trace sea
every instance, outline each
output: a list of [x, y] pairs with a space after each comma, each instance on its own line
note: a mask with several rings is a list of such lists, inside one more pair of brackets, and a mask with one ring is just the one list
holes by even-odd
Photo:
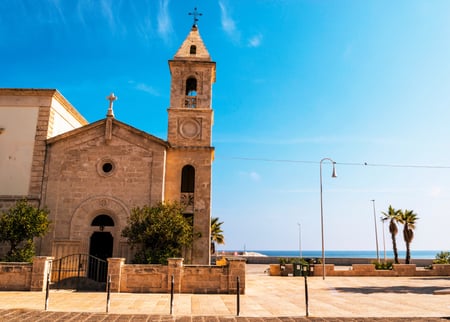
[[[225, 250], [226, 253], [231, 253], [244, 254], [252, 256], [286, 257], [320, 258], [322, 254], [321, 250], [244, 250], [246, 251], [238, 250]], [[330, 258], [377, 258], [377, 252], [374, 250], [325, 250], [325, 257]], [[437, 254], [443, 250], [411, 250], [411, 258], [420, 259], [435, 259]], [[393, 250], [386, 250], [386, 257], [384, 252], [382, 249], [378, 254], [381, 259], [385, 258], [390, 259], [394, 258]], [[406, 254], [406, 250], [399, 250], [398, 253], [399, 258], [405, 258]]]

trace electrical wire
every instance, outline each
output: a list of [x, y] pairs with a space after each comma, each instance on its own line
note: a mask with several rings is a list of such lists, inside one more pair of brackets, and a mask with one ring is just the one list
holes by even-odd
[[[336, 162], [337, 165], [352, 166], [358, 166], [379, 167], [402, 168], [412, 168], [435, 169], [450, 169], [450, 166], [440, 165], [423, 165], [401, 164], [380, 163], [358, 162]], [[242, 157], [237, 157], [215, 156], [215, 159], [250, 161], [272, 162], [275, 163], [293, 163], [316, 164], [320, 164], [320, 161], [297, 160], [279, 159], [260, 158]]]

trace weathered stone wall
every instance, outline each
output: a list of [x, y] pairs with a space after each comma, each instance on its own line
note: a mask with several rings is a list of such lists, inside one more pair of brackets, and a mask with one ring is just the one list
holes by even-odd
[[[121, 233], [127, 222], [131, 209], [137, 206], [152, 205], [163, 200], [163, 193], [166, 147], [163, 141], [114, 120], [104, 120], [92, 124], [65, 135], [49, 140], [48, 157], [45, 180], [45, 203], [50, 210], [50, 216], [53, 231], [46, 236], [41, 254], [59, 257], [75, 253], [89, 253], [90, 236], [100, 228], [91, 225], [94, 218], [101, 214], [111, 217], [115, 226], [105, 226], [103, 231], [111, 233], [113, 240], [113, 257], [132, 257], [125, 239], [121, 237]], [[109, 172], [102, 171], [105, 164], [112, 165]]]
[[[435, 264], [431, 265], [431, 268], [417, 268], [415, 264], [393, 264], [392, 270], [387, 270], [375, 269], [375, 264], [354, 264], [346, 269], [335, 269], [334, 264], [325, 264], [325, 275], [328, 276], [450, 276], [450, 264]], [[323, 265], [318, 264], [313, 267], [313, 276], [323, 276]]]
[[167, 156], [167, 163], [165, 199], [172, 201], [181, 201], [181, 190], [180, 192], [182, 173], [182, 168], [186, 165], [192, 165], [195, 170], [195, 192], [193, 198], [193, 218], [194, 232], [196, 236], [193, 243], [192, 250], [192, 258], [185, 258], [189, 264], [197, 264], [206, 265], [210, 263], [210, 224], [211, 202], [211, 179], [212, 151], [210, 147], [204, 148], [189, 148], [169, 149]]
[[32, 263], [0, 263], [0, 290], [5, 291], [26, 291], [30, 290], [32, 270]]
[[158, 265], [132, 265], [124, 264], [124, 259], [116, 259], [112, 258], [108, 260], [108, 273], [111, 278], [111, 292], [161, 293], [166, 293], [171, 291], [172, 275], [174, 279], [174, 292], [179, 293], [218, 294], [233, 294], [237, 292], [237, 276], [240, 280], [240, 293], [245, 293], [245, 260], [239, 259], [227, 259], [227, 266], [191, 265], [183, 266], [183, 259], [170, 259], [168, 266]]
[[120, 292], [141, 293], [164, 293], [168, 291], [168, 267], [161, 265], [135, 265], [123, 265], [121, 273], [122, 277], [120, 283]]
[[43, 257], [39, 256], [34, 258], [32, 263], [18, 263], [0, 262], [0, 291], [43, 291], [46, 289], [47, 281], [47, 274], [49, 273], [52, 257]]

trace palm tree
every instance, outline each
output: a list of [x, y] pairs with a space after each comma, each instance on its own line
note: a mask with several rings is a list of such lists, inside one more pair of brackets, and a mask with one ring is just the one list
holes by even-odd
[[225, 242], [223, 232], [221, 226], [224, 222], [219, 222], [219, 218], [218, 217], [215, 217], [211, 218], [211, 254], [215, 254], [216, 250], [216, 244], [225, 244]]
[[406, 209], [400, 213], [400, 217], [398, 221], [404, 225], [403, 228], [403, 235], [406, 246], [406, 255], [405, 262], [406, 264], [410, 264], [410, 256], [411, 258], [410, 249], [410, 243], [412, 242], [414, 235], [415, 224], [418, 218], [416, 214], [411, 210], [406, 210]]
[[381, 219], [384, 221], [389, 220], [389, 230], [391, 235], [393, 248], [394, 256], [394, 263], [397, 264], [399, 263], [398, 257], [398, 253], [396, 241], [396, 236], [398, 232], [397, 221], [398, 223], [401, 214], [401, 210], [396, 210], [390, 205], [388, 209], [388, 213], [384, 212], [381, 213], [385, 216]]

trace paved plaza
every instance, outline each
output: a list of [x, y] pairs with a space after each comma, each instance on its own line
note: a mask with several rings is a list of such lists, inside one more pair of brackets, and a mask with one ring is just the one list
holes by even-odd
[[282, 277], [268, 276], [265, 272], [269, 265], [247, 265], [246, 286], [246, 293], [240, 296], [238, 317], [237, 295], [221, 295], [175, 294], [172, 316], [170, 312], [170, 294], [149, 294], [111, 293], [109, 312], [106, 313], [107, 302], [105, 293], [75, 292], [64, 290], [52, 290], [49, 295], [48, 310], [44, 312], [45, 304], [45, 293], [37, 292], [0, 292], [0, 321], [234, 321], [296, 321], [300, 320], [319, 321], [361, 321], [365, 320], [386, 321], [434, 321], [450, 319], [450, 277], [325, 277], [308, 277], [308, 307], [305, 300], [305, 279], [301, 277]]

